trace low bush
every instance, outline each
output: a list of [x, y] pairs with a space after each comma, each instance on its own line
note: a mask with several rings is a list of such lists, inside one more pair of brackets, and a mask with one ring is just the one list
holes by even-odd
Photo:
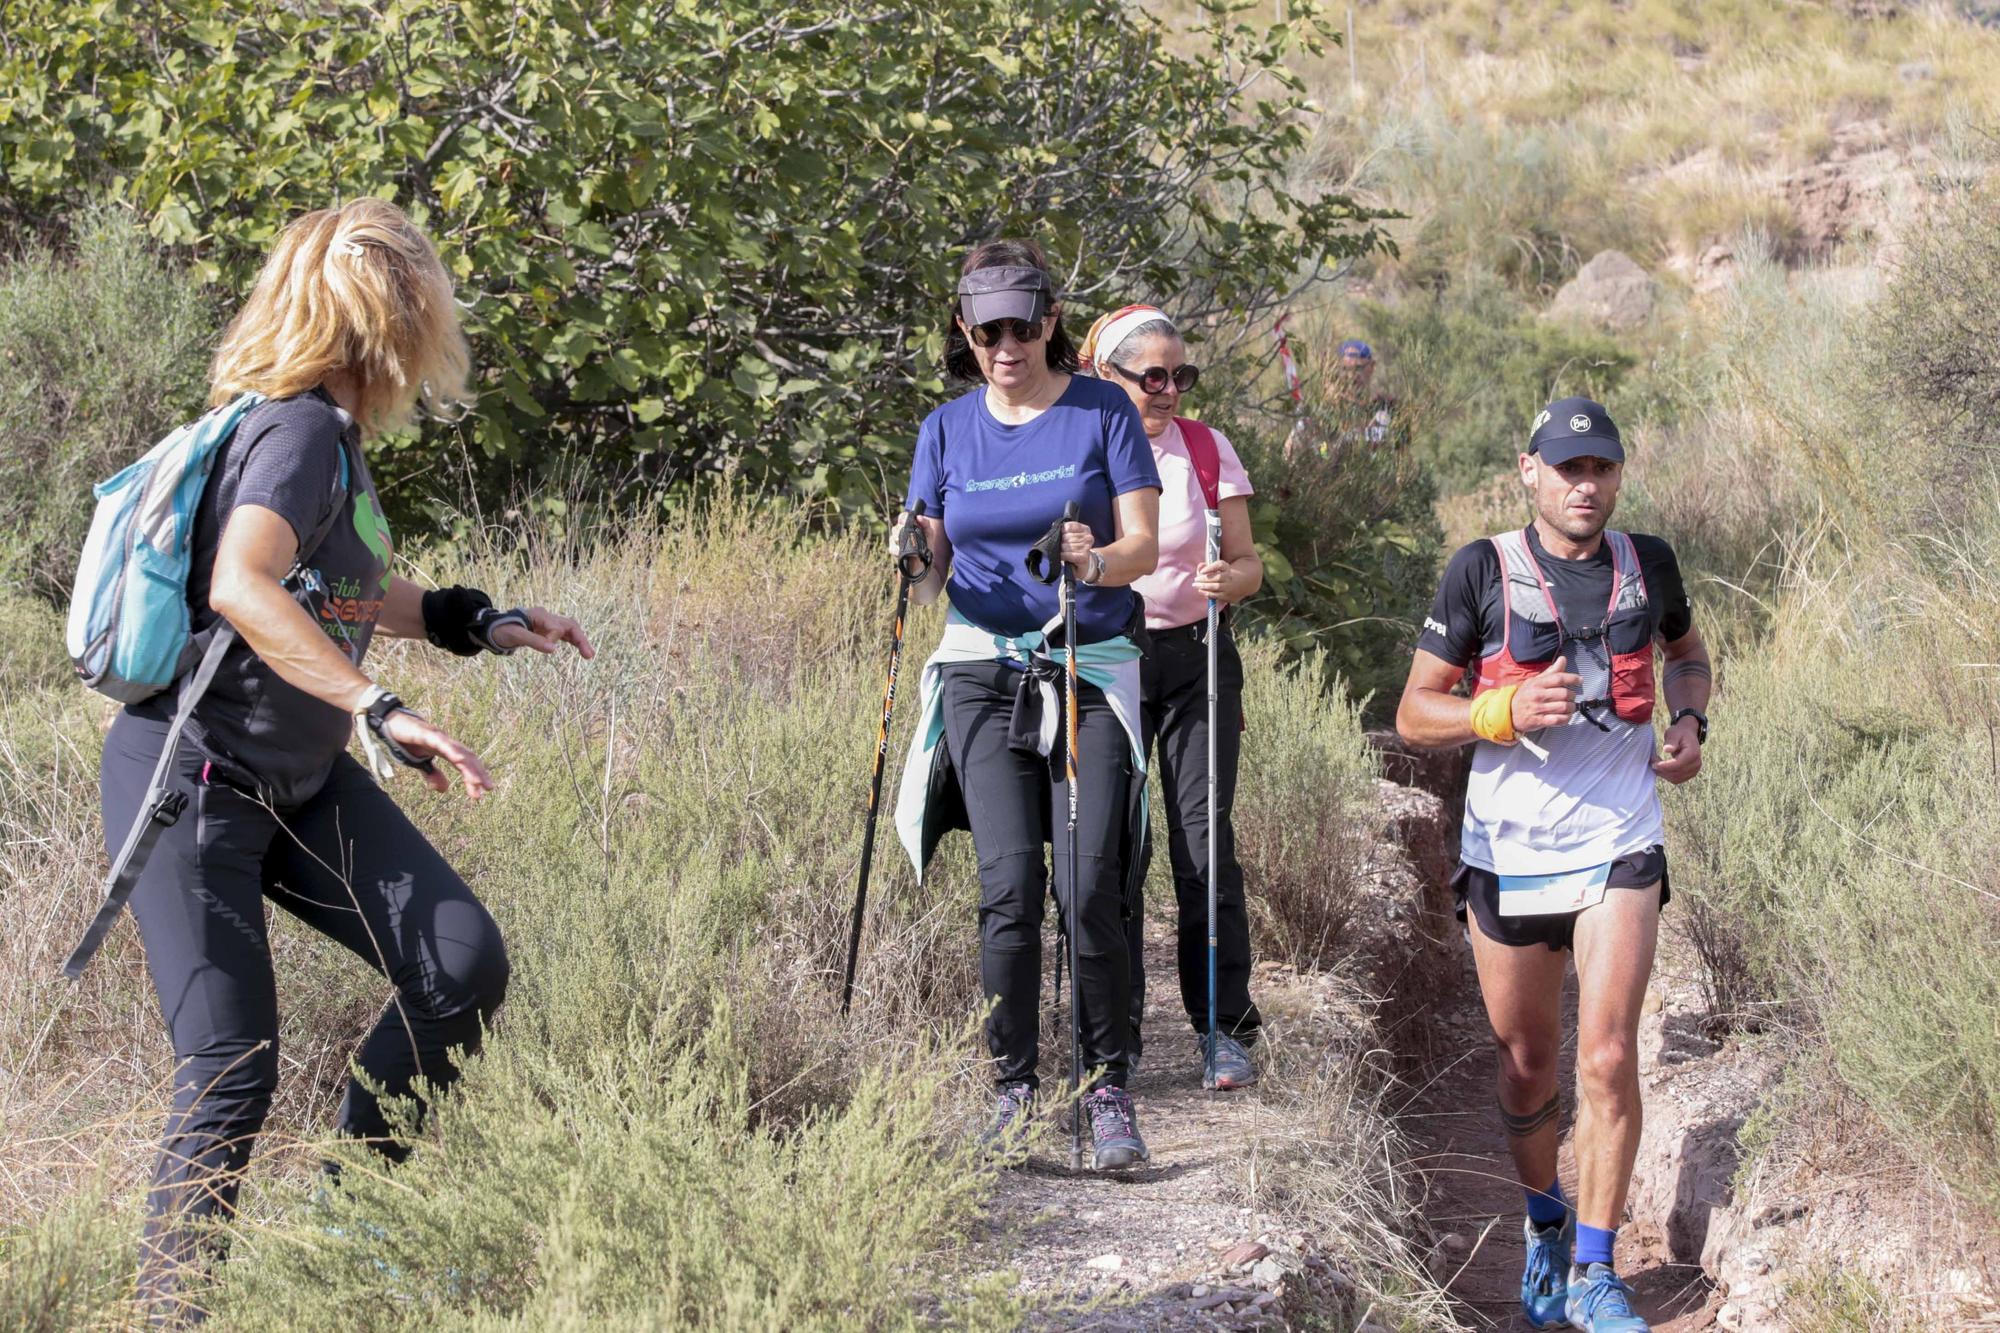
[[1244, 868], [1254, 936], [1264, 957], [1278, 958], [1302, 969], [1328, 969], [1345, 958], [1348, 922], [1359, 905], [1359, 890], [1383, 830], [1376, 784], [1379, 766], [1362, 733], [1359, 706], [1325, 687], [1326, 665], [1315, 655], [1283, 668], [1274, 646], [1263, 642], [1246, 651], [1245, 731], [1236, 820], [1238, 853]]
[[1446, 492], [1464, 491], [1513, 466], [1538, 411], [1554, 398], [1577, 393], [1612, 404], [1635, 359], [1617, 340], [1541, 319], [1528, 304], [1495, 282], [1475, 276], [1433, 294], [1414, 294], [1396, 303], [1364, 303], [1356, 313], [1361, 330], [1384, 363], [1383, 387], [1398, 398], [1416, 458], [1429, 466]]
[[191, 277], [159, 263], [143, 233], [122, 215], [106, 211], [77, 218], [75, 250], [65, 255], [40, 248], [0, 259], [0, 439], [0, 488], [10, 499], [0, 518], [0, 588], [59, 600], [66, 596], [92, 510], [91, 487], [134, 459], [161, 436], [200, 407], [209, 346], [217, 327], [210, 301]]

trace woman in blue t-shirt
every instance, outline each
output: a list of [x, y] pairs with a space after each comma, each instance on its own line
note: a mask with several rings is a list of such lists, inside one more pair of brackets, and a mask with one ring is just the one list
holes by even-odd
[[[1048, 884], [1044, 849], [1066, 824], [1068, 801], [1058, 732], [1064, 674], [1057, 590], [1029, 576], [1023, 557], [1074, 502], [1083, 520], [1066, 525], [1061, 555], [1076, 577], [1079, 676], [1077, 947], [1083, 1065], [1096, 1073], [1086, 1099], [1098, 1169], [1130, 1166], [1147, 1158], [1127, 1092], [1129, 969], [1124, 920], [1143, 822], [1144, 753], [1139, 744], [1139, 599], [1129, 586], [1156, 566], [1160, 480], [1140, 417], [1119, 389], [1079, 374], [1044, 257], [1032, 242], [1001, 240], [976, 247], [965, 261], [947, 337], [947, 370], [979, 387], [931, 412], [920, 432], [908, 493], [936, 559], [912, 595], [921, 604], [948, 593], [951, 611], [942, 645], [923, 670], [923, 715], [898, 807], [898, 828], [921, 871], [955, 787], [980, 860], [981, 985], [993, 1007], [986, 1028], [999, 1094], [990, 1140], [1007, 1151], [1020, 1141], [1006, 1131], [1030, 1111], [1037, 1085], [1042, 923]], [[1069, 920], [1068, 865], [1055, 856], [1057, 909]]]

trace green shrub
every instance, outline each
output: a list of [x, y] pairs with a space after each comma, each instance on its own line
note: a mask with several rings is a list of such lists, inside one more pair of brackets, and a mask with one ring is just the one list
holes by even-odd
[[[1875, 353], [1896, 371], [1885, 379], [1895, 395], [1897, 420], [1906, 432], [1913, 419], [1938, 435], [1960, 475], [1984, 473], [1993, 466], [2000, 427], [2000, 221], [1995, 221], [1995, 188], [1985, 185], [1961, 192], [1931, 220], [1902, 258], [1898, 278], [1869, 330]], [[1953, 511], [1948, 504], [1939, 507], [1948, 517]]]
[[1348, 924], [1359, 904], [1359, 892], [1382, 832], [1376, 783], [1379, 767], [1362, 731], [1359, 706], [1325, 685], [1329, 672], [1317, 653], [1284, 667], [1274, 645], [1256, 642], [1245, 651], [1245, 732], [1235, 820], [1238, 853], [1244, 872], [1254, 934], [1262, 956], [1281, 959], [1303, 970], [1332, 968], [1348, 952]]
[[85, 1187], [34, 1222], [19, 1221], [0, 1230], [0, 1325], [20, 1333], [66, 1333], [76, 1329], [132, 1326], [135, 1321], [131, 1302], [139, 1219], [135, 1209], [116, 1207], [99, 1182]]
[[1305, 448], [1288, 454], [1281, 437], [1259, 431], [1231, 436], [1257, 490], [1251, 502], [1252, 527], [1265, 567], [1265, 588], [1242, 607], [1247, 630], [1276, 638], [1291, 656], [1314, 655], [1327, 672], [1326, 681], [1342, 680], [1355, 696], [1383, 695], [1400, 682], [1408, 662], [1401, 649], [1412, 643], [1433, 588], [1439, 544], [1432, 478], [1410, 448], [1400, 445], [1335, 449], [1326, 459]]
[[11, 498], [0, 520], [0, 586], [56, 600], [66, 597], [92, 509], [91, 487], [135, 459], [160, 436], [200, 409], [208, 345], [215, 328], [209, 303], [191, 278], [159, 262], [142, 232], [115, 212], [99, 212], [76, 217], [73, 251], [34, 249], [0, 262], [0, 434], [0, 490]]
[[848, 1101], [779, 1132], [757, 1125], [745, 1065], [759, 1057], [725, 1011], [713, 1011], [574, 1051], [508, 1039], [472, 1068], [416, 1155], [392, 1176], [377, 1174], [356, 1149], [340, 1188], [313, 1198], [296, 1189], [277, 1221], [239, 1228], [247, 1261], [230, 1264], [215, 1306], [224, 1326], [249, 1330], [466, 1327], [847, 1328], [1015, 1328], [1023, 1313], [999, 1282], [974, 1283], [953, 1259], [991, 1189], [993, 1167], [980, 1163], [969, 1139], [940, 1148], [934, 1132], [950, 1068], [939, 1048], [921, 1040], [903, 1057], [860, 1076]]
[[1430, 467], [1447, 493], [1464, 491], [1513, 466], [1537, 412], [1555, 397], [1578, 393], [1617, 406], [1619, 388], [1635, 360], [1616, 340], [1540, 319], [1529, 306], [1495, 282], [1475, 276], [1433, 294], [1414, 294], [1397, 303], [1366, 303], [1356, 312], [1362, 331], [1384, 363], [1383, 388], [1398, 398], [1416, 456]]
[[1315, 10], [1296, 3], [1287, 22], [1257, 29], [1221, 0], [1203, 6], [1189, 45], [1165, 43], [1162, 25], [1116, 0], [988, 1], [891, 11], [841, 0], [783, 6], [546, 0], [404, 5], [378, 22], [340, 22], [318, 9], [208, 0], [156, 4], [26, 0], [11, 5], [0, 69], [0, 214], [49, 221], [92, 201], [117, 202], [229, 293], [241, 292], [278, 227], [299, 212], [367, 192], [395, 198], [432, 231], [470, 306], [483, 399], [463, 430], [403, 440], [406, 473], [472, 453], [510, 465], [475, 477], [490, 497], [566, 458], [588, 458], [597, 475], [650, 490], [721, 472], [860, 502], [879, 498], [907, 462], [918, 420], [940, 391], [941, 320], [962, 246], [1001, 231], [1031, 231], [1050, 241], [1075, 317], [1157, 294], [1223, 327], [1272, 304], [1331, 261], [1373, 245], [1365, 213], [1334, 192], [1291, 193], [1284, 169], [1305, 142], [1308, 108], [1283, 59], [1321, 40]]

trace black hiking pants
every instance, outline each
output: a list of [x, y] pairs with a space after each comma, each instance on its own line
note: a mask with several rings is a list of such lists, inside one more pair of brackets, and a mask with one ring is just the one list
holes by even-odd
[[[1208, 806], [1208, 715], [1205, 623], [1149, 633], [1150, 646], [1142, 664], [1143, 732], [1149, 754], [1157, 747], [1156, 766], [1164, 789], [1167, 840], [1175, 887], [1177, 959], [1181, 997], [1187, 1017], [1198, 1035], [1208, 1031], [1207, 944], [1207, 869], [1211, 827]], [[1225, 618], [1218, 631], [1217, 733], [1217, 1021], [1222, 1031], [1249, 1045], [1257, 1040], [1262, 1018], [1249, 993], [1251, 959], [1243, 874], [1236, 856], [1231, 818], [1242, 742], [1243, 665]], [[1129, 951], [1133, 960], [1131, 1009], [1134, 1051], [1138, 1050], [1145, 995], [1143, 911], [1134, 909], [1129, 926]], [[1144, 855], [1150, 863], [1153, 842], [1150, 827]]]
[[[418, 1076], [443, 1084], [456, 1076], [448, 1051], [477, 1048], [483, 1025], [504, 998], [510, 969], [497, 924], [466, 886], [359, 764], [343, 753], [320, 791], [298, 808], [277, 812], [250, 794], [212, 780], [200, 755], [183, 743], [176, 778], [191, 800], [177, 823], [164, 830], [130, 900], [175, 1055], [173, 1104], [149, 1198], [140, 1295], [151, 1300], [170, 1300], [203, 1243], [204, 1224], [232, 1212], [242, 1173], [271, 1103], [279, 1068], [275, 978], [263, 902], [266, 898], [351, 951], [393, 983], [396, 993], [358, 1049], [357, 1066], [390, 1096], [409, 1096]], [[142, 803], [168, 724], [124, 713], [105, 740], [100, 792], [108, 847], [114, 854]], [[337, 1120], [343, 1135], [370, 1140], [391, 1159], [401, 1157], [376, 1095], [350, 1077]]]
[[[1068, 920], [1067, 793], [1061, 738], [1047, 756], [1010, 745], [1009, 730], [1023, 673], [998, 661], [944, 666], [941, 681], [947, 743], [959, 778], [979, 863], [982, 990], [989, 1002], [998, 1000], [985, 1025], [998, 1086], [1038, 1085], [1039, 1017], [1044, 909], [1050, 883], [1045, 857], [1052, 849], [1056, 905]], [[1085, 683], [1079, 691], [1077, 864], [1080, 883], [1078, 938], [1081, 1043], [1084, 1068], [1105, 1068], [1092, 1086], [1123, 1086], [1127, 1071], [1129, 973], [1120, 846], [1132, 776], [1131, 743], [1102, 691]]]

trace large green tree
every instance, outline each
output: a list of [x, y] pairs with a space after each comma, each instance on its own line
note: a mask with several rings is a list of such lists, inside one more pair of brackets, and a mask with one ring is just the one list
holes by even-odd
[[459, 434], [434, 430], [398, 445], [411, 473], [468, 444], [489, 487], [582, 461], [598, 485], [652, 490], [717, 472], [856, 502], [895, 486], [916, 420], [940, 392], [941, 325], [958, 251], [970, 240], [1011, 230], [1049, 242], [1075, 314], [1134, 299], [1164, 298], [1216, 340], [1248, 336], [1261, 312], [1344, 257], [1378, 243], [1368, 212], [1338, 194], [1298, 196], [1285, 184], [1312, 117], [1284, 58], [1324, 38], [1310, 3], [1276, 25], [1249, 22], [1250, 7], [1211, 0], [1170, 44], [1161, 23], [1117, 0], [954, 0], [954, 4], [754, 3], [749, 0], [375, 0], [0, 0], [0, 225], [30, 233], [91, 204], [128, 208], [226, 299], [243, 291], [277, 228], [301, 211], [368, 192], [397, 200], [429, 227], [460, 283], [481, 369], [481, 400]]

